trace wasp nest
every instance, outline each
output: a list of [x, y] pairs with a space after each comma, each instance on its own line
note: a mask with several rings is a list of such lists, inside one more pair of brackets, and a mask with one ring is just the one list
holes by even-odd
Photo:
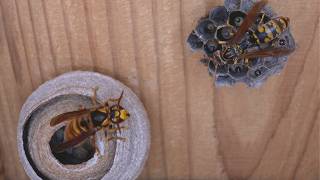
[[[253, 24], [249, 26], [241, 39], [237, 43], [232, 42], [235, 35], [246, 18], [248, 13], [257, 2], [250, 0], [225, 0], [224, 6], [219, 6], [212, 9], [206, 17], [200, 19], [197, 26], [189, 36], [187, 42], [192, 50], [200, 50], [204, 52], [204, 58], [200, 61], [208, 67], [209, 74], [215, 78], [215, 84], [218, 86], [233, 85], [238, 82], [242, 82], [246, 84], [250, 87], [257, 87], [263, 83], [269, 76], [279, 73], [284, 67], [288, 59], [288, 54], [292, 52], [295, 48], [295, 42], [290, 32], [290, 28], [279, 25], [280, 20], [269, 22], [275, 19], [279, 18], [272, 10], [269, 6], [264, 6], [255, 18]], [[263, 33], [258, 32], [259, 26], [269, 23]], [[261, 40], [262, 37], [267, 35], [274, 38]], [[282, 28], [278, 33], [275, 26]], [[273, 32], [268, 31], [273, 28]], [[260, 38], [260, 43], [256, 40]]]
[[[31, 179], [116, 179], [133, 179], [137, 177], [141, 171], [148, 154], [150, 137], [148, 117], [142, 104], [136, 95], [127, 87], [118, 81], [106, 76], [97, 73], [76, 71], [62, 75], [40, 86], [26, 101], [21, 110], [18, 128], [18, 145], [19, 155], [23, 166], [26, 172]], [[100, 153], [97, 153], [89, 142], [84, 142], [83, 145], [71, 149], [62, 153], [57, 153], [52, 150], [52, 146], [63, 141], [64, 128], [67, 122], [51, 127], [50, 122], [53, 117], [63, 113], [78, 110], [80, 105], [86, 108], [92, 107], [92, 103], [90, 97], [93, 95], [92, 88], [99, 87], [97, 94], [97, 101], [102, 102], [108, 99], [118, 97], [123, 90], [124, 93], [121, 105], [130, 111], [130, 118], [124, 124], [129, 128], [115, 134], [128, 139], [125, 141], [106, 141], [105, 132], [99, 131], [95, 134], [96, 138], [96, 145]]]

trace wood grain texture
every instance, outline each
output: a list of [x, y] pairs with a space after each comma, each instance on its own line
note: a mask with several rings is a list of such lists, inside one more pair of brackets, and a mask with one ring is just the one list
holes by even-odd
[[65, 72], [73, 70], [92, 70], [114, 77], [129, 86], [143, 101], [150, 117], [152, 141], [150, 155], [140, 179], [312, 179], [320, 179], [319, 123], [320, 119], [319, 76], [319, 38], [320, 5], [318, 0], [286, 0], [280, 1], [270, 0], [270, 4], [277, 13], [291, 18], [291, 29], [298, 46], [296, 52], [290, 56], [288, 64], [281, 74], [270, 78], [260, 89], [250, 89], [240, 84], [230, 88], [215, 88], [205, 68], [198, 61], [202, 54], [190, 52], [185, 42], [187, 36], [195, 26], [198, 19], [206, 14], [211, 7], [223, 4], [222, 0], [215, 1], [209, 0], [73, 0], [1, 0], [0, 5], [0, 112], [1, 119], [0, 144], [0, 179], [27, 179], [19, 162], [16, 147], [16, 127], [20, 108], [32, 91], [45, 81]]

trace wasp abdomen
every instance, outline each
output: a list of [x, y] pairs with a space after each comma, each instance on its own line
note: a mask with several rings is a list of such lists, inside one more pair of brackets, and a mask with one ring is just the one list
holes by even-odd
[[257, 29], [253, 35], [256, 40], [257, 44], [268, 43], [270, 42], [281, 35], [287, 28], [289, 24], [289, 19], [285, 17], [279, 17], [274, 19], [273, 19], [266, 23], [258, 26]]
[[89, 127], [87, 119], [81, 118], [83, 119], [75, 119], [70, 121], [66, 127], [65, 132], [65, 141], [71, 140], [72, 139], [80, 135], [81, 133], [86, 132], [87, 132]]

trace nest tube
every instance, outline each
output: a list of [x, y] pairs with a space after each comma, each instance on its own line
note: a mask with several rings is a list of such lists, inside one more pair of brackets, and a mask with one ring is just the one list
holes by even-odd
[[[92, 72], [74, 71], [76, 72], [67, 73], [45, 83], [30, 95], [21, 110], [19, 119], [17, 139], [19, 156], [22, 164], [28, 176], [32, 179], [135, 179], [140, 173], [147, 158], [150, 145], [150, 139], [149, 122], [146, 111], [138, 97], [127, 87], [121, 83], [107, 76]], [[54, 141], [61, 139], [61, 131], [67, 123], [62, 123], [54, 127], [50, 127], [50, 120], [55, 116], [62, 113], [77, 110], [80, 105], [87, 107], [92, 107], [90, 97], [93, 93], [92, 88], [99, 87], [97, 94], [97, 98], [99, 102], [103, 102], [110, 98], [117, 98], [123, 89], [124, 96], [120, 104], [130, 111], [130, 118], [123, 124], [129, 128], [120, 132], [115, 135], [127, 138], [126, 142], [118, 141], [106, 141], [105, 135], [103, 131], [96, 133], [96, 144], [100, 154], [93, 152], [90, 146], [82, 147], [72, 152], [68, 152], [58, 157], [51, 149], [50, 144]]]

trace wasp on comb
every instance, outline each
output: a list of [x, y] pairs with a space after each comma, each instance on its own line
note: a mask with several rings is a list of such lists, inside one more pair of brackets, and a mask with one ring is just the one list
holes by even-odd
[[[108, 132], [112, 132], [121, 131], [121, 129], [126, 129], [126, 127], [119, 125], [127, 120], [130, 116], [129, 112], [125, 108], [120, 105], [124, 93], [123, 90], [119, 98], [113, 99], [109, 99], [102, 104], [98, 103], [96, 96], [98, 88], [93, 89], [93, 95], [91, 98], [92, 104], [93, 102], [93, 107], [88, 109], [81, 107], [80, 110], [69, 112], [64, 113], [52, 118], [50, 122], [50, 126], [55, 126], [63, 122], [67, 122], [64, 132], [64, 142], [53, 147], [53, 152], [61, 152], [69, 148], [78, 146], [88, 138], [91, 138], [95, 151], [99, 152], [95, 145], [96, 144], [95, 135], [99, 130], [105, 130], [106, 134]], [[125, 138], [112, 136], [107, 138], [108, 141], [117, 139], [122, 140], [126, 140]]]
[[250, 0], [225, 0], [225, 6], [219, 6], [213, 9], [207, 17], [201, 18], [196, 28], [189, 36], [187, 42], [193, 50], [203, 50], [206, 56], [200, 61], [208, 66], [209, 74], [216, 77], [216, 85], [232, 85], [238, 82], [242, 82], [251, 87], [256, 87], [260, 85], [271, 75], [279, 72], [284, 67], [288, 55], [294, 51], [295, 47], [295, 43], [289, 28], [289, 18], [280, 16], [276, 17], [270, 8], [266, 8], [267, 0], [262, 0], [258, 2], [253, 2]]

